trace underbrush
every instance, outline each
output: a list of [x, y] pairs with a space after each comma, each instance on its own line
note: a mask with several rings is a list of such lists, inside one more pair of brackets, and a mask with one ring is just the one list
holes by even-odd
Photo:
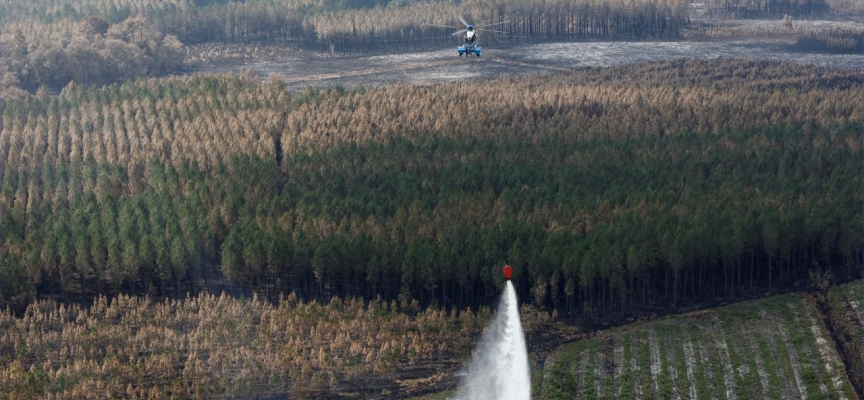
[[[3, 331], [0, 347], [3, 399], [40, 398], [194, 398], [275, 396], [326, 397], [340, 391], [363, 392], [365, 397], [381, 396], [383, 390], [403, 394], [415, 389], [402, 384], [421, 378], [427, 385], [459, 367], [491, 316], [489, 309], [455, 311], [432, 308], [419, 311], [416, 301], [403, 303], [334, 298], [328, 303], [304, 302], [292, 294], [273, 305], [256, 297], [249, 299], [204, 295], [160, 302], [141, 297], [119, 296], [110, 301], [102, 296], [89, 308], [43, 300], [32, 303], [20, 318], [6, 310], [0, 315]], [[526, 333], [549, 332], [553, 316], [529, 306], [523, 306], [521, 312]]]

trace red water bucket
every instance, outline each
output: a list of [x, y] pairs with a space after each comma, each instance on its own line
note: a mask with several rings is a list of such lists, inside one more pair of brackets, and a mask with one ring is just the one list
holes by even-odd
[[509, 280], [511, 279], [512, 275], [512, 267], [509, 265], [505, 265], [503, 268], [503, 273], [506, 279]]

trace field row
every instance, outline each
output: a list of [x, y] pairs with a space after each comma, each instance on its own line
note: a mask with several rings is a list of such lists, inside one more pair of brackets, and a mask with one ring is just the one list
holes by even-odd
[[547, 360], [543, 373], [542, 386], [534, 390], [545, 399], [571, 398], [694, 399], [763, 399], [818, 398], [852, 399], [856, 397], [844, 371], [844, 367], [814, 306], [803, 295], [787, 295], [774, 298], [749, 302], [674, 318], [628, 326], [610, 331], [592, 339], [573, 343], [562, 347]]
[[851, 283], [835, 287], [828, 291], [827, 302], [822, 303], [825, 309], [825, 314], [829, 319], [834, 336], [837, 342], [837, 347], [844, 358], [850, 374], [850, 379], [858, 390], [859, 396], [864, 389], [864, 313], [861, 308], [864, 304], [864, 281], [858, 280]]

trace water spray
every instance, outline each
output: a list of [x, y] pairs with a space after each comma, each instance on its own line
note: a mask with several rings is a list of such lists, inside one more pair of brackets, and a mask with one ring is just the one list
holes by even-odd
[[469, 367], [466, 379], [456, 398], [467, 400], [529, 400], [531, 392], [527, 348], [519, 316], [518, 301], [515, 290], [510, 280], [512, 276], [512, 268], [508, 265], [502, 269], [507, 282], [493, 321], [484, 333]]

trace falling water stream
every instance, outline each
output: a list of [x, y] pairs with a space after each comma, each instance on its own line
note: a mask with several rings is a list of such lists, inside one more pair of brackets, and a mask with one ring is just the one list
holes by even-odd
[[473, 400], [529, 400], [531, 392], [529, 367], [526, 344], [520, 320], [517, 297], [512, 283], [508, 280], [492, 324], [485, 332], [469, 368], [467, 377], [457, 396], [458, 399]]

